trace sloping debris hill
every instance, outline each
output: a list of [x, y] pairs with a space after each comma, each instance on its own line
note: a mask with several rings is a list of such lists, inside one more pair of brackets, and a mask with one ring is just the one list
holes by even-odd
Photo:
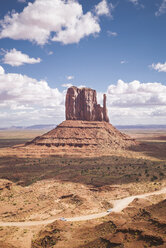
[[45, 134], [41, 136], [36, 138], [30, 142], [25, 145], [45, 146], [55, 148], [99, 148], [123, 149], [127, 147], [130, 147], [136, 144], [135, 140], [126, 135], [122, 133], [110, 124], [111, 123], [96, 121], [86, 121], [68, 120], [63, 122], [54, 129]]

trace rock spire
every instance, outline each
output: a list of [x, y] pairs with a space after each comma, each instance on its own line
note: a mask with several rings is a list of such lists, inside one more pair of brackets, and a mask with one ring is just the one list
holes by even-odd
[[69, 88], [68, 89], [66, 96], [66, 104], [65, 102], [66, 110], [66, 120], [73, 120], [94, 121], [102, 121], [109, 122], [106, 105], [106, 94], [104, 94], [103, 99], [103, 107], [100, 106], [100, 104], [97, 104], [97, 100], [96, 91], [92, 89], [88, 88], [78, 88], [74, 86]]

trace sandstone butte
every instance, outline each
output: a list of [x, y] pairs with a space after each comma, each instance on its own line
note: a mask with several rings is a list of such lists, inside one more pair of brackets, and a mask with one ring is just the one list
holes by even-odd
[[88, 88], [84, 88], [70, 87], [67, 92], [66, 97], [66, 101], [65, 105], [66, 109], [66, 120], [73, 120], [94, 121], [102, 121], [109, 122], [106, 105], [106, 96], [104, 93], [103, 100], [103, 107], [100, 106], [100, 104], [97, 104], [97, 100], [96, 91], [92, 89]]
[[36, 138], [30, 142], [25, 145], [37, 150], [46, 148], [56, 152], [65, 152], [70, 154], [70, 152], [85, 151], [89, 152], [97, 150], [101, 151], [105, 151], [123, 149], [130, 147], [136, 144], [135, 140], [132, 139], [128, 136], [122, 133], [109, 123], [109, 119], [107, 114], [106, 101], [106, 96], [104, 93], [103, 100], [103, 107], [97, 104], [97, 100], [96, 91], [92, 89], [88, 88], [78, 88], [73, 86], [73, 87], [68, 88], [66, 96], [66, 101], [65, 105], [66, 109], [66, 120], [64, 121], [54, 129], [45, 134]]

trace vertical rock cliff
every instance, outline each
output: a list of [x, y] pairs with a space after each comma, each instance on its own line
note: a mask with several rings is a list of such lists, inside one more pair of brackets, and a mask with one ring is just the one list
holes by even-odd
[[65, 102], [66, 108], [66, 120], [75, 120], [96, 121], [104, 121], [109, 122], [106, 105], [106, 96], [104, 93], [103, 100], [103, 107], [101, 107], [98, 103], [97, 105], [97, 100], [96, 91], [92, 89], [88, 88], [80, 88], [82, 89], [73, 86], [68, 89], [66, 96], [66, 104]]

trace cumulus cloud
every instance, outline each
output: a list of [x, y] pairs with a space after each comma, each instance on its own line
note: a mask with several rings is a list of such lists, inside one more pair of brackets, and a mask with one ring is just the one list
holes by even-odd
[[166, 85], [161, 84], [156, 82], [154, 83], [142, 83], [136, 80], [129, 83], [127, 83], [121, 80], [118, 80], [117, 85], [109, 85], [107, 92], [107, 101], [109, 110], [110, 118], [113, 123], [120, 124], [158, 124], [165, 123], [166, 119]]
[[[66, 90], [60, 91], [56, 88], [51, 88], [45, 80], [39, 81], [33, 78], [27, 77], [29, 76], [13, 73], [5, 73], [4, 69], [0, 66], [0, 112], [1, 126], [25, 125], [58, 123], [65, 119], [65, 98]], [[142, 83], [136, 80], [129, 83], [119, 80], [118, 80], [117, 84], [108, 86], [107, 92], [107, 104], [111, 123], [120, 125], [135, 124], [165, 124], [166, 120], [166, 85], [157, 82], [153, 83]], [[98, 102], [102, 104], [103, 97], [102, 92], [98, 92]], [[71, 84], [64, 84], [63, 87], [67, 88], [73, 85]], [[77, 87], [85, 87], [84, 85], [80, 85]]]
[[109, 15], [110, 13], [110, 9], [108, 4], [106, 0], [101, 0], [103, 1], [99, 2], [99, 4], [95, 6], [95, 11], [98, 16], [103, 15]]
[[92, 34], [100, 33], [100, 27], [98, 18], [91, 13], [90, 11], [84, 14], [82, 8], [81, 4], [74, 0], [35, 0], [32, 4], [30, 1], [21, 13], [12, 12], [6, 15], [3, 20], [0, 21], [1, 30], [0, 33], [0, 38], [11, 38], [16, 40], [20, 39], [25, 40], [29, 40], [37, 43], [38, 44], [43, 45], [50, 40], [60, 42], [64, 44], [77, 43], [83, 38]]
[[0, 73], [0, 111], [3, 116], [2, 123], [1, 124], [7, 125], [10, 120], [10, 123], [23, 125], [24, 122], [31, 124], [32, 123], [45, 123], [53, 121], [56, 123], [64, 119], [64, 92], [60, 92], [57, 88], [50, 88], [47, 82], [43, 80], [38, 81], [25, 75], [11, 73], [7, 73], [3, 72], [5, 73]]
[[166, 0], [163, 0], [159, 8], [155, 13], [156, 16], [159, 16], [165, 13], [166, 13]]
[[166, 62], [162, 64], [160, 63], [155, 64], [153, 63], [150, 67], [155, 70], [159, 72], [166, 72]]
[[79, 19], [70, 26], [68, 24], [65, 26], [69, 26], [65, 29], [61, 29], [52, 39], [52, 41], [62, 42], [64, 44], [68, 44], [77, 43], [83, 38], [90, 35], [91, 34], [99, 33], [100, 31], [100, 27], [98, 23], [96, 18], [91, 14], [93, 13], [88, 12], [88, 13], [84, 15]]
[[110, 102], [112, 105], [124, 107], [135, 106], [151, 106], [155, 105], [166, 106], [166, 86], [156, 82], [157, 83], [140, 83], [140, 82], [136, 80], [129, 83], [125, 83], [124, 81], [120, 80], [118, 80], [117, 85], [110, 85], [108, 88], [108, 93], [111, 97], [110, 98]]
[[26, 63], [27, 64], [31, 64], [40, 63], [41, 61], [41, 59], [40, 58], [34, 59], [36, 58], [30, 58], [27, 54], [21, 53], [23, 52], [16, 50], [14, 47], [12, 50], [8, 51], [6, 51], [4, 56], [3, 61], [4, 64], [8, 64], [12, 66], [20, 66]]

